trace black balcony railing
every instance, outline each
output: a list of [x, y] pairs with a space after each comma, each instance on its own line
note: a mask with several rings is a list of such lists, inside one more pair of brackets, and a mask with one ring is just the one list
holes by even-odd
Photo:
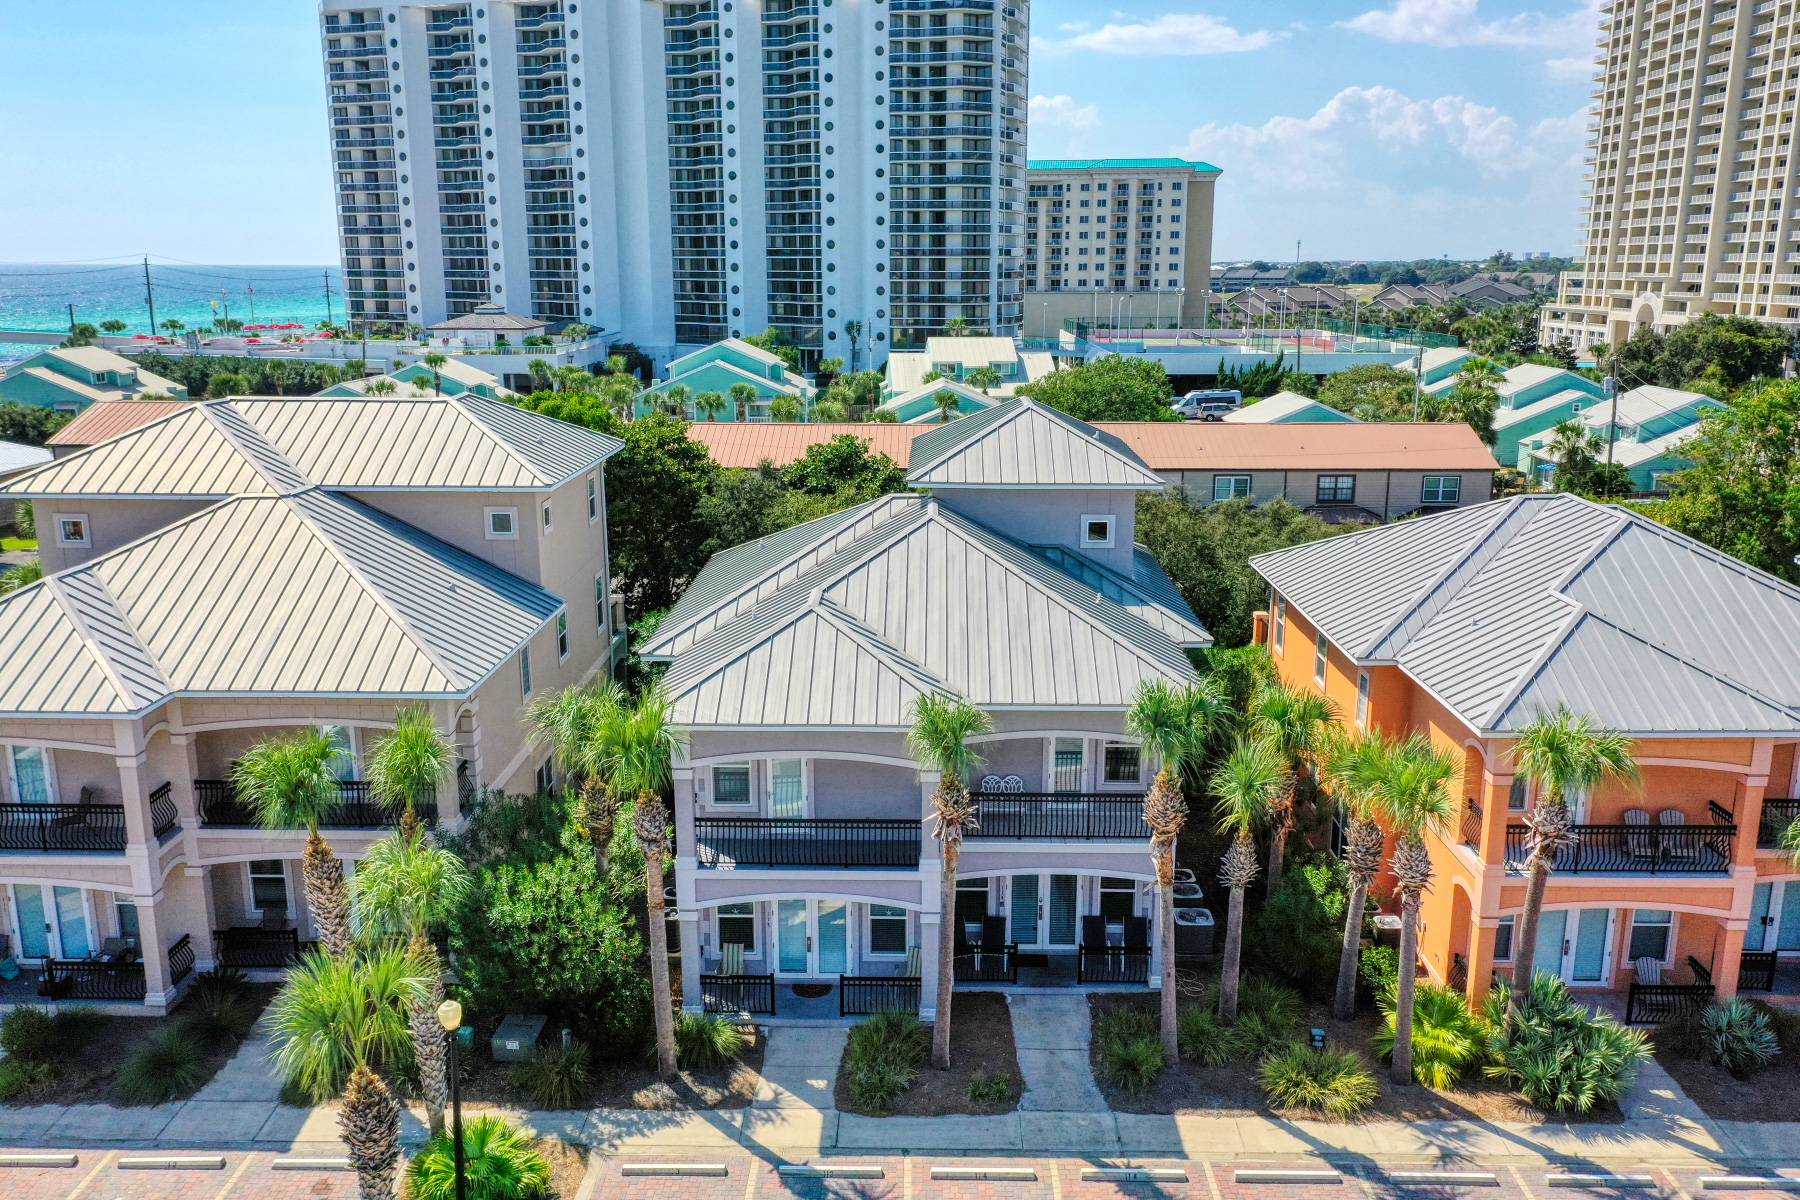
[[1772, 991], [1775, 983], [1777, 960], [1777, 951], [1743, 951], [1741, 957], [1738, 988], [1742, 991]]
[[83, 803], [58, 804], [0, 804], [0, 851], [52, 853], [123, 853], [127, 842], [124, 805]]
[[1149, 839], [1150, 830], [1143, 820], [1143, 796], [1137, 795], [1070, 793], [975, 793], [978, 827], [968, 832], [967, 837], [994, 839]]
[[169, 986], [176, 986], [193, 970], [195, 958], [190, 935], [184, 933], [168, 951]]
[[711, 1014], [760, 1013], [776, 1016], [774, 975], [724, 975], [702, 974], [700, 980], [704, 1010]]
[[[1551, 868], [1555, 873], [1623, 874], [1727, 874], [1731, 864], [1731, 843], [1738, 829], [1734, 824], [1692, 825], [1577, 825], [1569, 827], [1575, 841], [1558, 851]], [[1526, 825], [1508, 825], [1504, 866], [1509, 874], [1523, 874], [1529, 851]]]
[[1764, 798], [1762, 805], [1757, 844], [1759, 848], [1780, 848], [1783, 833], [1800, 815], [1800, 799], [1782, 798]]
[[[368, 829], [389, 827], [397, 824], [402, 810], [379, 803], [372, 798], [367, 781], [341, 781], [337, 784], [340, 800], [320, 823], [322, 827]], [[194, 787], [202, 825], [210, 827], [256, 827], [260, 825], [252, 806], [240, 801], [230, 781], [212, 780], [195, 780]], [[434, 825], [439, 817], [435, 797], [421, 797], [415, 802], [418, 815], [426, 825]]]
[[698, 865], [709, 868], [760, 867], [915, 869], [919, 864], [921, 827], [918, 821], [853, 819], [695, 818], [694, 825]]
[[860, 977], [839, 975], [840, 1016], [867, 1015], [883, 1011], [903, 1011], [917, 1013], [920, 1004], [921, 980], [916, 977]]
[[989, 949], [984, 946], [964, 946], [957, 951], [953, 961], [953, 978], [956, 983], [973, 982], [1018, 984], [1018, 947], [1010, 943], [1000, 948]]
[[1478, 802], [1472, 799], [1466, 799], [1461, 829], [1462, 844], [1478, 850], [1480, 846], [1483, 811]]
[[153, 791], [149, 796], [152, 819], [153, 835], [159, 842], [178, 825], [178, 811], [171, 795], [171, 783], [165, 782]]
[[142, 1001], [147, 993], [143, 962], [105, 962], [97, 959], [71, 960], [45, 959], [37, 993], [51, 1000]]
[[1142, 984], [1148, 982], [1151, 951], [1149, 947], [1102, 946], [1094, 947], [1082, 945], [1078, 952], [1078, 983], [1129, 984]]
[[279, 930], [256, 927], [241, 927], [213, 931], [215, 957], [220, 965], [242, 969], [262, 968], [271, 969], [288, 967], [299, 957], [301, 947], [296, 929]]

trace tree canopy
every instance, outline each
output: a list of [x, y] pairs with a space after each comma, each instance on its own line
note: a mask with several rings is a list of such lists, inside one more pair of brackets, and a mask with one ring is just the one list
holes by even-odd
[[1329, 375], [1319, 389], [1316, 399], [1329, 407], [1364, 420], [1410, 420], [1415, 386], [1412, 375], [1385, 364], [1367, 364]]
[[183, 385], [191, 396], [197, 397], [209, 394], [209, 385], [215, 376], [228, 375], [239, 377], [230, 382], [229, 394], [309, 396], [342, 380], [348, 374], [332, 364], [292, 360], [194, 354], [173, 358], [153, 350], [132, 357], [143, 370]]
[[61, 413], [47, 407], [6, 403], [0, 405], [0, 441], [36, 446], [41, 446], [55, 433], [74, 418], [71, 414]]
[[1776, 327], [1745, 317], [1715, 315], [1708, 312], [1664, 335], [1645, 325], [1616, 351], [1617, 371], [1625, 388], [1649, 384], [1686, 389], [1716, 367], [1728, 387], [1739, 387], [1755, 377], [1779, 376], [1792, 342], [1788, 334]]
[[1020, 386], [1016, 391], [1085, 421], [1133, 421], [1178, 419], [1170, 407], [1172, 390], [1162, 364], [1153, 360], [1131, 359], [1115, 354], [1055, 372], [1037, 381]]
[[872, 496], [902, 489], [905, 485], [905, 470], [886, 454], [870, 452], [871, 440], [840, 433], [828, 441], [811, 445], [803, 456], [781, 470], [781, 481], [789, 488], [817, 495], [832, 494], [848, 488], [864, 491]]

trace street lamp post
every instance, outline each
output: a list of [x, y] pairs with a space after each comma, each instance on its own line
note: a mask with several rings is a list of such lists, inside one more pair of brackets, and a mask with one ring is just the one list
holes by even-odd
[[448, 1061], [452, 1107], [452, 1131], [455, 1196], [456, 1200], [466, 1200], [466, 1168], [460, 1100], [460, 1080], [457, 1031], [462, 1022], [462, 1007], [456, 1000], [446, 1000], [438, 1007], [436, 1015], [449, 1037], [449, 1057]]

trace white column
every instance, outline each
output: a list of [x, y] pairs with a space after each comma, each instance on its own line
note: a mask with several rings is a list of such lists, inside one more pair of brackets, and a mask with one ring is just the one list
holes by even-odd
[[139, 940], [146, 984], [145, 1007], [165, 1012], [174, 999], [174, 988], [170, 985], [167, 955], [169, 946], [157, 913], [157, 901], [155, 896], [134, 896], [133, 901], [137, 908], [139, 927]]
[[682, 1012], [692, 1014], [701, 1013], [704, 1009], [700, 978], [703, 966], [698, 911], [683, 906], [679, 912], [679, 940], [681, 955], [683, 996]]
[[1162, 911], [1162, 886], [1153, 884], [1150, 892], [1151, 908], [1149, 915], [1150, 927], [1150, 943], [1152, 951], [1148, 973], [1148, 986], [1155, 990], [1160, 988], [1163, 965], [1161, 957], [1162, 941], [1160, 934], [1160, 922]]
[[940, 935], [940, 918], [938, 912], [921, 912], [919, 922], [921, 957], [920, 1002], [920, 1021], [929, 1022], [935, 1021], [939, 968], [938, 940]]

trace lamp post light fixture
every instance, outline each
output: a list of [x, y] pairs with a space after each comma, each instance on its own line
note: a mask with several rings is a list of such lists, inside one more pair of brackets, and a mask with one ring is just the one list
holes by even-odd
[[460, 1074], [458, 1058], [458, 1030], [462, 1023], [462, 1006], [456, 1000], [445, 1000], [436, 1010], [437, 1017], [447, 1034], [449, 1042], [449, 1057], [448, 1061], [452, 1107], [452, 1132], [455, 1196], [457, 1200], [466, 1200], [466, 1170], [460, 1100]]

